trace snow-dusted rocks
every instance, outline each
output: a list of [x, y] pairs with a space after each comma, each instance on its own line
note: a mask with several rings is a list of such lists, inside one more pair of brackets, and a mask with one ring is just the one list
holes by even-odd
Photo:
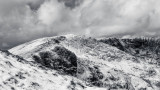
[[[26, 43], [9, 50], [11, 54], [12, 53], [19, 56], [23, 57], [27, 62], [32, 63], [30, 67], [31, 68], [34, 66], [38, 72], [39, 68], [36, 67], [44, 67], [40, 69], [40, 70], [45, 71], [43, 68], [49, 69], [51, 71], [47, 71], [48, 73], [42, 74], [42, 79], [43, 79], [45, 75], [51, 75], [49, 73], [55, 72], [59, 73], [58, 76], [62, 76], [75, 78], [70, 82], [69, 90], [75, 90], [70, 88], [74, 88], [81, 87], [83, 88], [78, 88], [78, 90], [88, 89], [89, 90], [95, 90], [89, 88], [93, 87], [97, 87], [98, 89], [96, 90], [109, 90], [113, 89], [120, 90], [118, 89], [127, 90], [159, 90], [160, 88], [159, 84], [160, 82], [160, 68], [159, 66], [154, 64], [150, 64], [147, 62], [142, 58], [136, 57], [117, 48], [104, 43], [90, 37], [83, 36], [65, 35], [67, 36], [63, 36], [49, 37], [36, 40]], [[71, 69], [72, 67], [74, 67], [73, 71], [74, 75], [69, 73], [64, 74], [59, 72], [61, 72], [61, 70], [66, 73], [66, 69], [72, 70]], [[59, 79], [60, 82], [63, 82], [64, 79]], [[49, 76], [54, 79], [54, 74], [53, 76]], [[84, 82], [82, 83], [77, 84], [79, 83], [78, 82]], [[67, 90], [68, 88], [66, 89], [61, 89], [63, 90]], [[48, 90], [46, 89], [41, 89], [44, 90]], [[25, 64], [24, 67], [26, 67]], [[39, 86], [41, 86], [40, 83]], [[41, 78], [40, 81], [41, 83]]]
[[49, 51], [44, 52], [40, 52], [38, 56], [34, 55], [36, 56], [33, 56], [33, 59], [37, 62], [41, 64], [43, 66], [53, 69], [60, 71], [69, 75], [76, 76], [77, 70], [77, 58], [75, 54], [63, 47], [56, 46], [52, 51], [51, 49], [49, 53]]
[[25, 61], [26, 60], [20, 61], [22, 59], [20, 59], [13, 55], [5, 52], [0, 51], [0, 90], [102, 90], [105, 88], [91, 87], [86, 86], [85, 82], [82, 81], [76, 78], [71, 76], [58, 74], [58, 72], [52, 69], [44, 68], [38, 66], [38, 64]]

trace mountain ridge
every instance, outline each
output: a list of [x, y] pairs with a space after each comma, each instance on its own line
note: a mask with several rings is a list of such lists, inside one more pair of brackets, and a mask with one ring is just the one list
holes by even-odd
[[[39, 66], [51, 70], [58, 72], [60, 76], [66, 75], [74, 78], [80, 80], [80, 81], [85, 88], [80, 88], [76, 90], [87, 90], [87, 88], [97, 88], [97, 90], [107, 90], [115, 89], [117, 90], [121, 89], [126, 90], [157, 90], [160, 88], [159, 85], [160, 81], [159, 77], [160, 73], [160, 67], [148, 63], [144, 61], [146, 60], [129, 54], [119, 49], [118, 48], [100, 41], [96, 39], [91, 37], [71, 35], [67, 35], [65, 36], [60, 36], [45, 38], [40, 39], [25, 43], [21, 45], [9, 50], [10, 53], [17, 55], [24, 58], [27, 62], [31, 63], [36, 66], [35, 67]], [[69, 70], [73, 70], [71, 69], [75, 70], [75, 74], [71, 74]], [[70, 88], [66, 89], [64, 90], [75, 90]], [[73, 80], [72, 83], [73, 85], [73, 82], [77, 82], [77, 80]], [[75, 85], [74, 88], [78, 88]], [[34, 77], [34, 73], [32, 73], [33, 75]], [[73, 64], [76, 63], [75, 65]], [[64, 80], [60, 81], [61, 82]]]

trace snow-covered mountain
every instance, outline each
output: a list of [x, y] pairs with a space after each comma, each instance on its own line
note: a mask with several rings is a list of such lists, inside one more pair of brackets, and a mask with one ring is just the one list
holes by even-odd
[[[0, 54], [1, 62], [0, 60], [1, 78], [0, 87], [3, 90], [8, 90], [9, 88], [13, 88], [16, 90], [58, 90], [58, 89], [65, 90], [110, 90], [114, 89], [118, 90], [122, 89], [123, 90], [160, 90], [160, 66], [146, 62], [146, 60], [142, 58], [136, 57], [117, 48], [90, 37], [82, 36], [68, 35], [63, 36], [49, 37], [39, 39], [29, 42], [23, 44], [9, 50], [10, 54], [6, 54], [6, 52], [1, 52]], [[5, 63], [8, 62], [9, 64]], [[17, 55], [17, 57], [14, 56]]]

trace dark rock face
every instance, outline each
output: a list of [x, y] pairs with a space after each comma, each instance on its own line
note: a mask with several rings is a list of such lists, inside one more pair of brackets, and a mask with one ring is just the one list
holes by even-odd
[[66, 48], [57, 46], [58, 47], [56, 47], [52, 50], [50, 52], [48, 51], [39, 53], [39, 56], [33, 56], [33, 58], [35, 61], [48, 68], [54, 69], [64, 73], [67, 74], [74, 76], [76, 76], [77, 70], [77, 59], [76, 55], [67, 49]]
[[61, 59], [67, 60], [70, 62], [67, 62], [73, 65], [73, 66], [77, 66], [77, 58], [75, 54], [63, 47], [55, 47], [53, 51], [57, 53], [58, 55], [58, 57], [59, 55]]
[[90, 77], [86, 78], [89, 79], [87, 81], [93, 85], [95, 86], [102, 87], [103, 87], [103, 82], [101, 81], [104, 77], [103, 73], [100, 72], [98, 68], [99, 67], [95, 67], [93, 68], [89, 68], [89, 69], [91, 73]]
[[102, 40], [99, 41], [110, 45], [116, 47], [121, 50], [124, 51], [125, 51], [124, 47], [123, 46], [119, 41], [119, 39], [115, 38], [111, 38]]
[[110, 38], [108, 39], [100, 40], [98, 41], [103, 42], [112, 46], [114, 46], [123, 51], [127, 51], [126, 50], [131, 48], [135, 50], [134, 54], [140, 54], [140, 52], [145, 51], [146, 51], [145, 54], [148, 55], [150, 53], [155, 54], [159, 54], [160, 50], [159, 48], [160, 42], [160, 40], [158, 39], [141, 38], [129, 39], [120, 39], [114, 38]]

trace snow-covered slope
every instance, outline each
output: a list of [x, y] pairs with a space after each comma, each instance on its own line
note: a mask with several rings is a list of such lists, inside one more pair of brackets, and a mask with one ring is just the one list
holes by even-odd
[[[89, 87], [85, 85], [85, 83], [80, 80], [77, 79], [77, 78], [65, 75], [59, 75], [57, 71], [45, 68], [39, 67], [38, 64], [34, 64], [30, 62], [25, 61], [20, 59], [14, 55], [10, 54], [9, 53], [0, 51], [0, 90], [83, 90], [81, 89], [88, 90], [103, 90], [103, 89], [95, 87]], [[73, 88], [75, 89], [72, 89]]]
[[[49, 72], [40, 74], [41, 78], [38, 82], [44, 81], [43, 80], [46, 75], [51, 75], [49, 74], [54, 72], [56, 72], [54, 70], [61, 71], [62, 68], [64, 72], [68, 66], [70, 64], [69, 68], [71, 68], [73, 63], [70, 56], [74, 55], [75, 54], [77, 58], [76, 61], [77, 64], [74, 66], [76, 70], [76, 76], [65, 76], [67, 78], [71, 77], [76, 79], [73, 80], [74, 82], [78, 80], [86, 83], [84, 86], [88, 88], [94, 86], [99, 87], [98, 90], [102, 89], [103, 90], [115, 89], [132, 90], [160, 90], [160, 67], [156, 65], [147, 63], [144, 59], [141, 59], [124, 52], [114, 47], [98, 41], [95, 39], [89, 37], [69, 35], [70, 36], [61, 36], [44, 38], [32, 41], [21, 45], [9, 50], [12, 53], [20, 56], [27, 60], [27, 62], [31, 62], [29, 61], [35, 62], [35, 61], [40, 63], [40, 65], [44, 65], [50, 69], [54, 69], [46, 72]], [[70, 79], [66, 81], [62, 79], [56, 78], [58, 80], [61, 82], [64, 82], [64, 88], [67, 84], [66, 83], [71, 81]], [[28, 66], [25, 63], [24, 67], [29, 67], [29, 69], [36, 68], [37, 71], [39, 71], [39, 68], [35, 67]], [[64, 66], [64, 68], [56, 67], [56, 68], [53, 66], [58, 65]], [[58, 87], [59, 84], [54, 84], [52, 87]], [[55, 78], [54, 76], [46, 76], [49, 77], [52, 81], [52, 78]], [[72, 52], [71, 54], [67, 54], [63, 52]], [[49, 64], [44, 64], [45, 61], [50, 62]], [[38, 75], [37, 74], [32, 73], [30, 74], [34, 75]], [[48, 89], [40, 88], [43, 90], [47, 90]], [[59, 52], [60, 50], [62, 54], [57, 53]], [[63, 76], [62, 74], [57, 75], [59, 76]], [[61, 64], [65, 64], [67, 66], [65, 66]], [[31, 79], [25, 79], [28, 81]], [[80, 90], [84, 88], [81, 88], [77, 90]], [[25, 70], [27, 71], [25, 72], [29, 71], [31, 70]], [[68, 90], [66, 89], [61, 89], [64, 90]], [[92, 90], [94, 89], [90, 89], [88, 90]], [[63, 63], [59, 62], [62, 61]], [[41, 72], [42, 70], [40, 69]], [[54, 89], [57, 90], [56, 88]]]

